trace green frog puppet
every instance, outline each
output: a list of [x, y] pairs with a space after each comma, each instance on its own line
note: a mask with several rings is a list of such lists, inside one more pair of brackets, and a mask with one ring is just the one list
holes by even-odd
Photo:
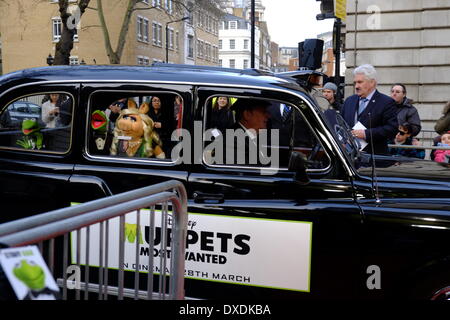
[[17, 141], [16, 144], [26, 149], [39, 150], [45, 147], [43, 143], [43, 135], [41, 132], [41, 128], [38, 123], [37, 119], [27, 119], [22, 121], [22, 128], [23, 138]]

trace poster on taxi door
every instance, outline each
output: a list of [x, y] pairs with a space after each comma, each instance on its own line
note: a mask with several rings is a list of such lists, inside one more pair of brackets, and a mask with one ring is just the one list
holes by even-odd
[[[242, 217], [189, 213], [185, 258], [185, 278], [273, 288], [306, 292], [310, 291], [310, 275], [312, 223], [308, 222], [265, 219]], [[125, 218], [125, 247], [124, 270], [135, 271], [136, 267], [143, 273], [148, 271], [149, 254], [154, 255], [153, 273], [160, 273], [161, 229], [161, 212], [155, 212], [154, 251], [149, 253], [149, 218], [150, 211], [141, 209], [140, 232], [138, 237], [135, 213], [128, 213]], [[108, 254], [108, 268], [119, 269], [119, 217], [109, 221]], [[100, 228], [98, 224], [90, 227], [89, 262], [90, 266], [98, 266]], [[171, 219], [169, 215], [169, 222], [167, 239], [167, 268], [169, 268], [171, 253], [170, 248]], [[77, 236], [75, 232], [71, 234], [72, 254], [72, 263], [75, 263]], [[85, 249], [86, 229], [80, 232], [80, 246]], [[139, 244], [139, 265], [136, 266], [136, 240]], [[85, 251], [80, 249], [81, 264], [85, 264]]]

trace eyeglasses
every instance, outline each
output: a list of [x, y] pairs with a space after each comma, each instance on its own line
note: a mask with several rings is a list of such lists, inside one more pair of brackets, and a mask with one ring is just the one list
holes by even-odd
[[408, 134], [408, 132], [404, 132], [399, 130], [398, 133], [399, 134], [402, 136]]

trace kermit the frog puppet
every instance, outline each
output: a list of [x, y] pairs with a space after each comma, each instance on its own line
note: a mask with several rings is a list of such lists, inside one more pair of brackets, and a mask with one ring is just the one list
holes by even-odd
[[109, 120], [106, 115], [104, 111], [99, 110], [95, 110], [91, 116], [91, 125], [94, 145], [92, 147], [96, 153], [102, 154], [106, 154], [109, 152], [109, 148], [111, 144], [112, 138], [108, 133]]
[[38, 123], [37, 119], [27, 119], [22, 121], [22, 132], [24, 137], [16, 142], [16, 144], [26, 149], [39, 150], [45, 147], [43, 143], [43, 135], [41, 132], [41, 128]]

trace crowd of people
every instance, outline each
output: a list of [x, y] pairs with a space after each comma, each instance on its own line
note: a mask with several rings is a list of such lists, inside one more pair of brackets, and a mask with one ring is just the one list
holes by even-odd
[[[419, 113], [407, 96], [407, 90], [405, 85], [401, 83], [396, 83], [391, 86], [390, 97], [378, 91], [377, 86], [377, 72], [372, 65], [366, 64], [355, 68], [353, 72], [354, 78], [355, 93], [345, 99], [342, 105], [335, 99], [338, 89], [334, 83], [328, 82], [322, 87], [322, 93], [329, 103], [329, 110], [338, 111], [352, 130], [351, 132], [353, 136], [363, 142], [363, 151], [372, 152], [376, 154], [387, 154], [425, 159], [425, 150], [421, 148], [416, 148], [412, 146], [421, 146], [421, 141], [417, 136], [422, 129]], [[450, 146], [450, 100], [444, 107], [442, 117], [436, 122], [435, 130], [438, 135], [434, 139], [434, 146]], [[432, 151], [430, 157], [435, 161], [448, 163], [450, 158], [450, 150], [437, 150]]]

